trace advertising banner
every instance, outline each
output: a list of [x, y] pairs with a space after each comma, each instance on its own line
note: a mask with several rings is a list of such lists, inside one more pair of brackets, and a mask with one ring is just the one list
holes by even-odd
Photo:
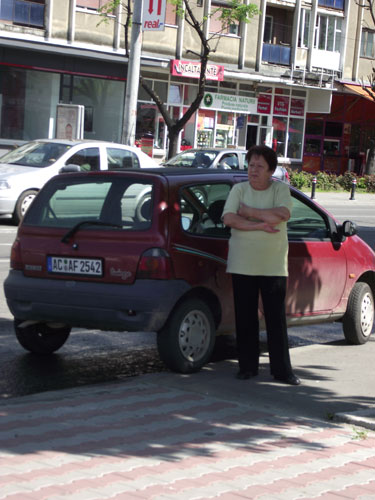
[[256, 113], [257, 107], [257, 99], [252, 97], [240, 96], [224, 94], [212, 93], [205, 92], [201, 107], [216, 110], [222, 111], [235, 112], [239, 113], [246, 114]]

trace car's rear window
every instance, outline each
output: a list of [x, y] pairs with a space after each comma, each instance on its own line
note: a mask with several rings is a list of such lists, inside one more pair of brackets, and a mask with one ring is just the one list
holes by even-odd
[[62, 174], [44, 187], [32, 204], [25, 216], [23, 224], [44, 227], [54, 227], [71, 228], [79, 224], [84, 224], [85, 229], [93, 228], [97, 229], [99, 225], [104, 229], [144, 230], [150, 227], [152, 220], [152, 210], [153, 188], [152, 183], [126, 178], [102, 177], [69, 178], [69, 174]]

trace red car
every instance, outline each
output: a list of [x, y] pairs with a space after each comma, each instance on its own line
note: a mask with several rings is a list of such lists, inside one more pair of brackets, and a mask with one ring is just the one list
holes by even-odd
[[[231, 278], [226, 272], [226, 260], [229, 232], [221, 220], [223, 205], [233, 184], [237, 182], [247, 182], [247, 174], [236, 171], [211, 171], [163, 168], [150, 170], [82, 173], [64, 173], [51, 179], [40, 192], [23, 219], [11, 251], [11, 269], [4, 285], [7, 302], [14, 319], [16, 336], [23, 347], [35, 353], [50, 353], [61, 347], [68, 338], [73, 327], [121, 331], [156, 331], [160, 356], [171, 369], [184, 373], [198, 370], [209, 360], [214, 346], [216, 333], [233, 333], [234, 325]], [[290, 326], [325, 322], [342, 321], [345, 339], [352, 344], [364, 344], [371, 334], [374, 320], [375, 256], [369, 246], [356, 235], [356, 226], [348, 220], [341, 225], [326, 211], [299, 191], [291, 188], [294, 206], [288, 228], [290, 246], [287, 315]]]

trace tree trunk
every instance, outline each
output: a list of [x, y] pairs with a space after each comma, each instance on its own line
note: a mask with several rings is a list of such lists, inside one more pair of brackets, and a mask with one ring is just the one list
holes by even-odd
[[369, 150], [368, 157], [366, 163], [365, 174], [368, 175], [374, 175], [375, 173], [375, 145], [373, 144], [372, 143]]
[[168, 152], [167, 159], [171, 158], [177, 154], [177, 146], [178, 142], [179, 130], [178, 131], [172, 127], [168, 129], [168, 141], [169, 139]]

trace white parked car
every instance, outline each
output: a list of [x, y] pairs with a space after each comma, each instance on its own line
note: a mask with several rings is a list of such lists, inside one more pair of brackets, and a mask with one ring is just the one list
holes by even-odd
[[[236, 148], [232, 149], [210, 148], [205, 149], [197, 148], [195, 149], [188, 149], [181, 152], [164, 163], [163, 165], [167, 167], [182, 167], [205, 168], [213, 169], [214, 168], [228, 170], [232, 169], [237, 170], [247, 170], [248, 167], [246, 158], [247, 150]], [[289, 175], [285, 167], [278, 165], [273, 176], [285, 182], [289, 183]]]
[[44, 139], [28, 142], [0, 157], [0, 218], [7, 219], [12, 218], [15, 223], [19, 222], [38, 192], [49, 179], [58, 173], [62, 167], [73, 164], [86, 171], [131, 168], [155, 168], [160, 167], [155, 161], [138, 148], [114, 143], [100, 141]]

